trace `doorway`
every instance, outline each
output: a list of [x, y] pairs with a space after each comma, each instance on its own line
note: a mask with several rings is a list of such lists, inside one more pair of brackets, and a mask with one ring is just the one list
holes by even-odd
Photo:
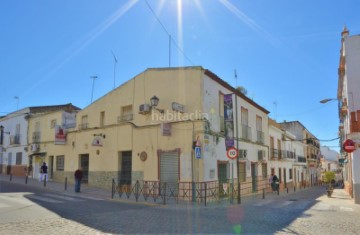
[[[218, 162], [218, 173], [219, 191], [219, 195], [220, 197], [224, 197], [227, 196], [228, 192], [227, 187], [227, 166], [228, 166], [227, 162]], [[226, 186], [224, 186], [225, 184]]]
[[89, 154], [81, 154], [80, 157], [80, 168], [82, 169], [83, 173], [83, 177], [81, 181], [81, 182], [86, 183], [88, 183], [89, 173]]
[[127, 185], [127, 186], [131, 186], [132, 178], [132, 151], [124, 151], [119, 153], [118, 168], [119, 169], [118, 174], [118, 181], [120, 186]]
[[12, 158], [12, 153], [10, 153], [12, 152], [8, 153], [8, 157], [7, 168], [7, 175], [10, 175], [11, 174], [11, 170]]
[[253, 193], [257, 191], [257, 164], [255, 163], [251, 163], [251, 168], [252, 184], [252, 191]]

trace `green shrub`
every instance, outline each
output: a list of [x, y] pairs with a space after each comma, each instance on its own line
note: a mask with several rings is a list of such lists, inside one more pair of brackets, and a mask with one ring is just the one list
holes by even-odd
[[329, 171], [325, 172], [324, 171], [323, 179], [325, 183], [329, 183], [330, 184], [332, 180], [335, 180], [336, 176], [335, 177], [335, 172]]

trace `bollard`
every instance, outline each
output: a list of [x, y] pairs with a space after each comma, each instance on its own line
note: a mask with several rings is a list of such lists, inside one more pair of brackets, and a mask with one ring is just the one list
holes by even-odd
[[205, 183], [205, 207], [207, 204], [207, 183]]
[[139, 185], [140, 187], [139, 182], [137, 179], [135, 186], [135, 194], [136, 202], [138, 202], [139, 194]]
[[166, 181], [164, 184], [164, 195], [163, 204], [166, 205]]
[[277, 189], [277, 195], [279, 195], [279, 186]]
[[238, 204], [241, 204], [241, 187], [239, 181], [238, 184]]
[[25, 184], [27, 184], [28, 180], [28, 176], [26, 174], [25, 179]]
[[66, 192], [67, 188], [67, 177], [65, 177], [65, 182], [64, 189]]
[[47, 178], [46, 174], [44, 174], [44, 187], [46, 187], [46, 182]]
[[287, 194], [289, 192], [288, 188], [286, 188]]
[[115, 191], [114, 193], [115, 189], [115, 181], [113, 177], [112, 182], [112, 194], [111, 198], [113, 199], [114, 197], [114, 195]]
[[296, 186], [294, 186], [294, 193], [296, 190]]
[[262, 191], [262, 199], [265, 199], [265, 188], [263, 188]]
[[12, 181], [12, 174], [10, 174], [10, 181]]

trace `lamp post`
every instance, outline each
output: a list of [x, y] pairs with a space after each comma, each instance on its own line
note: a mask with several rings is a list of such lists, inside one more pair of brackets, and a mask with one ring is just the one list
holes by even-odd
[[159, 102], [159, 98], [158, 97], [154, 95], [150, 100], [150, 102], [151, 108], [152, 108], [160, 112], [160, 113], [164, 113], [164, 110], [162, 109], [157, 108]]
[[321, 100], [320, 103], [324, 104], [325, 103], [336, 100], [339, 100], [336, 98], [328, 98]]
[[1, 125], [0, 128], [0, 145], [3, 145], [3, 138], [4, 130], [4, 126]]

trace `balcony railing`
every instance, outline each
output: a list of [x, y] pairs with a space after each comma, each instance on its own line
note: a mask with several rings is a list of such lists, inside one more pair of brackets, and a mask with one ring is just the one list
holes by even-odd
[[118, 123], [129, 121], [133, 120], [133, 114], [124, 114], [120, 116], [118, 116]]
[[33, 132], [32, 137], [32, 142], [36, 143], [40, 142], [41, 138], [41, 132]]
[[263, 150], [258, 150], [258, 161], [262, 161], [265, 160], [265, 151]]
[[301, 162], [305, 163], [306, 162], [306, 158], [302, 156], [298, 156], [297, 159], [298, 162]]
[[247, 126], [249, 125], [244, 125], [243, 123], [242, 128], [242, 137], [241, 135], [242, 139], [248, 140], [251, 140], [251, 127]]
[[89, 123], [83, 123], [79, 124], [78, 128], [81, 130], [86, 129], [90, 128], [89, 127]]
[[257, 142], [263, 144], [264, 144], [264, 132], [260, 131], [257, 131]]
[[291, 151], [286, 151], [286, 158], [291, 159], [295, 159], [295, 153]]
[[20, 143], [20, 135], [18, 134], [14, 135], [11, 135], [10, 138], [10, 145], [19, 145]]
[[273, 159], [279, 159], [279, 154], [278, 149], [271, 148], [270, 151], [270, 158]]

